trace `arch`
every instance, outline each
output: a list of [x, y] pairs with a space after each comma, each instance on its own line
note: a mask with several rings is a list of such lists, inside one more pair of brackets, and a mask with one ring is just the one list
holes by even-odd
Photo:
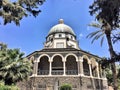
[[99, 64], [97, 63], [95, 58], [91, 58], [90, 60], [91, 62], [92, 67], [93, 66], [97, 66]]
[[37, 60], [37, 62], [40, 62], [40, 58], [44, 56], [47, 56], [49, 61], [50, 61], [50, 56], [47, 54], [43, 54], [39, 56]]
[[82, 58], [83, 61], [83, 58], [87, 60], [87, 63], [90, 63], [90, 61], [87, 55], [83, 55]]
[[34, 56], [32, 56], [31, 55], [30, 60], [34, 60]]
[[63, 73], [63, 56], [59, 54], [55, 54], [54, 56], [53, 54], [51, 61], [52, 59], [52, 75], [62, 75]]
[[78, 62], [77, 61], [79, 60], [75, 60], [78, 58], [73, 54], [68, 54], [66, 57], [66, 63], [65, 61], [66, 67], [66, 74], [69, 75], [77, 75], [78, 73]]
[[65, 62], [67, 58], [70, 54], [71, 55], [73, 56], [77, 59], [75, 60], [78, 61], [78, 57], [74, 54], [72, 53], [70, 53], [66, 55], [65, 58]]
[[34, 59], [34, 56], [30, 57], [30, 60], [33, 65], [35, 61]]
[[95, 59], [96, 58], [91, 58], [90, 61], [91, 61], [91, 65], [92, 75], [95, 77], [97, 77], [98, 71], [97, 73], [98, 64]]
[[61, 60], [64, 61], [64, 57], [60, 54], [55, 54], [51, 57], [51, 61], [53, 61], [53, 59], [55, 56], [59, 56], [63, 59]]
[[89, 62], [89, 60], [87, 56], [83, 56], [82, 59], [83, 57], [83, 69], [84, 75], [90, 76], [90, 75]]
[[46, 55], [41, 55], [39, 59], [38, 68], [38, 74], [41, 75], [48, 75], [49, 73], [49, 57]]

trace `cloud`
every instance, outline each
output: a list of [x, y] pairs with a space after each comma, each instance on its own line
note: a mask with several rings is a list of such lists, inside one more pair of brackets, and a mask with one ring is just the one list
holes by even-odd
[[81, 39], [84, 35], [81, 33], [79, 35], [79, 39]]

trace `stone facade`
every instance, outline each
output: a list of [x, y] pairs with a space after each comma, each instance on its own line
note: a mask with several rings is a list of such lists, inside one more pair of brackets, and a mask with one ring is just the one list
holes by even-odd
[[29, 78], [31, 79], [31, 83], [30, 81], [23, 84], [22, 82], [21, 87], [19, 83], [19, 85], [21, 88], [21, 90], [61, 90], [58, 88], [61, 88], [59, 87], [65, 84], [70, 84], [72, 86], [72, 90], [108, 90], [107, 81], [107, 80], [100, 79], [89, 77], [73, 76], [63, 76], [65, 77], [58, 76], [54, 77], [50, 76], [51, 77], [33, 77]]

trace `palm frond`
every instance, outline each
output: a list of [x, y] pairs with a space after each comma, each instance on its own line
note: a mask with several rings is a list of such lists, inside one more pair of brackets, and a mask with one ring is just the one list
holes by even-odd
[[102, 36], [101, 41], [101, 47], [103, 45], [104, 37], [105, 36]]
[[98, 31], [92, 32], [86, 36], [88, 37], [86, 38], [91, 38], [95, 36], [97, 34], [102, 32], [102, 30], [96, 30]]
[[90, 42], [93, 43], [96, 39], [97, 41], [100, 37], [104, 36], [104, 33], [100, 33], [102, 34], [99, 34], [93, 37], [92, 41]]
[[93, 22], [87, 25], [90, 26], [97, 28], [100, 28], [102, 26], [98, 23]]

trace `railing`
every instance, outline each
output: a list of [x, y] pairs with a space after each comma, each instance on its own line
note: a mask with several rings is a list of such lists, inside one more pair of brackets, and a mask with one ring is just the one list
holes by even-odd
[[63, 75], [63, 70], [52, 70], [52, 75]]
[[78, 73], [78, 71], [76, 70], [66, 70], [66, 74], [69, 75], [77, 75]]
[[[66, 75], [78, 75], [78, 71], [76, 70], [66, 70]], [[51, 74], [54, 75], [63, 75], [64, 71], [62, 70], [52, 70]], [[49, 75], [49, 70], [38, 70], [38, 75]]]
[[88, 69], [84, 69], [84, 75], [90, 76], [90, 71]]
[[38, 70], [38, 75], [48, 75], [49, 74], [49, 70]]

